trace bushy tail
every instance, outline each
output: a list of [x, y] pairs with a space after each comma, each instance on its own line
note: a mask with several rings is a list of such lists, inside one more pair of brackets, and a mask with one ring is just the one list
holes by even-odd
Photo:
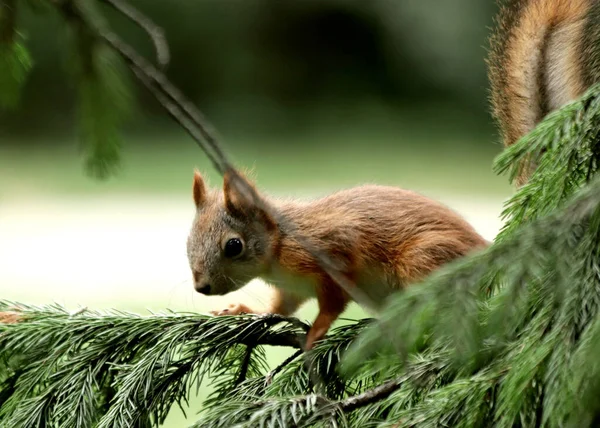
[[[600, 81], [600, 0], [500, 0], [500, 10], [492, 37], [488, 61], [493, 113], [498, 123], [504, 144], [507, 148], [530, 131], [548, 114], [581, 95], [592, 84]], [[517, 184], [520, 185], [527, 181], [530, 171], [522, 171]]]

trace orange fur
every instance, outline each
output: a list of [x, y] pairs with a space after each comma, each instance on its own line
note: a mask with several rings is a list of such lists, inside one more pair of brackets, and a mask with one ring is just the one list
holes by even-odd
[[[367, 185], [334, 193], [324, 198], [309, 202], [267, 200], [285, 218], [291, 220], [299, 233], [308, 238], [316, 249], [329, 255], [347, 278], [352, 281], [379, 308], [390, 294], [420, 280], [444, 264], [487, 246], [487, 242], [461, 217], [446, 206], [416, 193], [394, 187]], [[316, 297], [320, 311], [307, 336], [306, 348], [310, 348], [326, 334], [331, 325], [345, 309], [351, 297], [321, 269], [317, 260], [295, 239], [295, 235], [252, 204], [244, 205], [226, 177], [223, 194], [210, 191], [205, 202], [198, 209], [188, 243], [190, 264], [194, 272], [200, 271], [211, 285], [210, 294], [225, 294], [240, 287], [256, 276], [276, 286], [280, 290], [266, 312], [290, 315], [308, 298]], [[235, 236], [247, 243], [246, 253], [237, 260], [229, 260], [222, 256], [224, 237]], [[213, 313], [226, 314], [258, 312], [241, 303]]]
[[323, 338], [333, 323], [341, 314], [345, 309], [350, 299], [349, 297], [337, 284], [327, 277], [323, 277], [320, 282], [316, 293], [319, 307], [319, 312], [308, 333], [306, 338], [305, 349], [309, 350], [313, 347], [315, 342]]
[[199, 171], [195, 171], [194, 175], [193, 186], [193, 197], [196, 207], [200, 206], [204, 202], [206, 198], [206, 191], [204, 182], [201, 175]]
[[[491, 39], [491, 52], [488, 60], [492, 94], [493, 112], [498, 122], [505, 147], [510, 146], [532, 130], [546, 115], [580, 96], [596, 80], [588, 69], [597, 67], [597, 51], [588, 47], [596, 42], [587, 36], [589, 26], [597, 26], [591, 12], [592, 8], [598, 9], [598, 0], [503, 0], [496, 28]], [[517, 182], [518, 187], [525, 183], [535, 167], [523, 164]]]

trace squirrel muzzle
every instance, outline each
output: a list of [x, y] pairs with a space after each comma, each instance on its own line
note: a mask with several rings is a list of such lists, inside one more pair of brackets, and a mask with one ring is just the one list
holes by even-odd
[[207, 278], [203, 277], [200, 277], [194, 280], [194, 287], [197, 292], [206, 295], [210, 295], [211, 293], [211, 286]]

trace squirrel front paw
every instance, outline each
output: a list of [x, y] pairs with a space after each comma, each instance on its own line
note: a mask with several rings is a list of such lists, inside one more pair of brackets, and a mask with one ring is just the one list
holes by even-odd
[[255, 312], [245, 305], [240, 303], [233, 303], [228, 305], [228, 307], [221, 310], [210, 311], [211, 314], [217, 316], [230, 315], [234, 315], [251, 314]]

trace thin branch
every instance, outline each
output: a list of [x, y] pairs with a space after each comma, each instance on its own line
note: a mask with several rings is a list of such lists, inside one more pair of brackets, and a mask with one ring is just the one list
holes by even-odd
[[[303, 349], [303, 341], [301, 336], [295, 334], [285, 333], [278, 333], [268, 337], [264, 337], [254, 338], [253, 345], [261, 345], [283, 347], [289, 347], [297, 349]], [[251, 345], [250, 340], [244, 340], [239, 342], [246, 345]]]
[[356, 396], [350, 397], [337, 403], [337, 405], [345, 412], [350, 412], [365, 406], [386, 398], [400, 387], [405, 379], [404, 377], [392, 380]]
[[284, 369], [288, 365], [298, 357], [303, 354], [303, 350], [300, 349], [287, 358], [279, 365], [268, 373], [265, 378], [265, 387], [271, 384], [275, 376]]
[[219, 159], [212, 154], [209, 148], [205, 146], [203, 135], [198, 130], [191, 120], [183, 114], [181, 107], [175, 102], [158, 89], [152, 79], [148, 77], [147, 73], [141, 68], [134, 63], [129, 63], [130, 67], [134, 73], [142, 83], [152, 94], [167, 112], [171, 118], [182, 126], [188, 133], [200, 146], [218, 171], [221, 171], [223, 167]]
[[[141, 56], [129, 45], [123, 41], [113, 32], [104, 28], [98, 28], [91, 23], [85, 22], [95, 28], [100, 38], [115, 50], [133, 70], [139, 78], [141, 73], [146, 80], [152, 84], [152, 90], [147, 83], [143, 83], [155, 97], [159, 91], [163, 94], [161, 98], [156, 97], [160, 104], [166, 107], [161, 100], [165, 97], [171, 98], [171, 104], [177, 107], [178, 113], [172, 118], [181, 125], [186, 116], [196, 126], [197, 130], [192, 137], [211, 160], [214, 166], [221, 175], [234, 169], [231, 163], [221, 148], [215, 136], [215, 132], [203, 116], [166, 77], [162, 72]], [[183, 127], [189, 132], [189, 127]]]
[[240, 385], [242, 382], [246, 380], [247, 374], [251, 360], [252, 354], [254, 350], [255, 346], [247, 345], [245, 354], [240, 369], [239, 375], [234, 384], [234, 388]]
[[162, 69], [170, 63], [170, 53], [168, 44], [163, 29], [128, 3], [121, 0], [102, 0], [116, 10], [125, 16], [137, 25], [147, 33], [153, 44], [155, 49], [157, 62]]
[[[377, 402], [386, 398], [401, 387], [406, 378], [404, 375], [403, 377], [388, 381], [377, 387], [355, 396], [350, 397], [344, 400], [336, 401], [332, 401], [322, 394], [312, 394], [309, 396], [289, 398], [288, 403], [300, 402], [305, 401], [310, 397], [315, 401], [316, 405], [313, 409], [304, 414], [302, 420], [305, 421], [315, 422], [320, 419], [328, 418], [336, 414], [345, 413], [349, 413], [357, 409]], [[282, 402], [279, 400], [268, 399], [245, 403], [245, 405], [256, 408], [265, 408], [271, 404]], [[295, 423], [288, 426], [304, 426], [306, 425]]]

